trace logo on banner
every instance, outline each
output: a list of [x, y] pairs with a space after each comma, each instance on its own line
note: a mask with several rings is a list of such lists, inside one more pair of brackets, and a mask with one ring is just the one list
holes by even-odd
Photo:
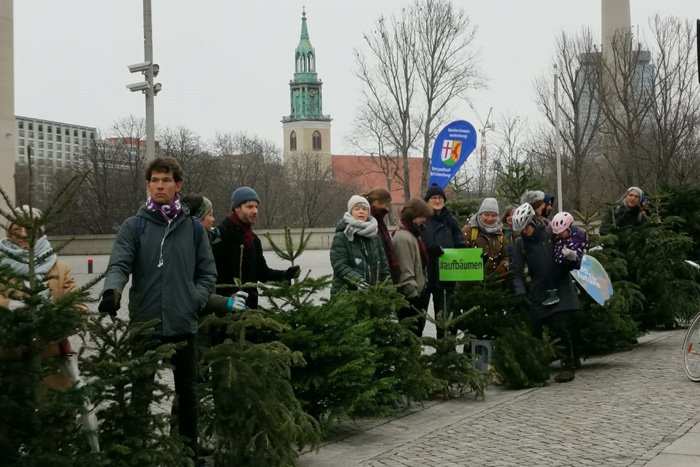
[[434, 142], [431, 161], [429, 180], [428, 185], [436, 184], [444, 189], [449, 183], [474, 149], [476, 148], [477, 136], [475, 129], [469, 122], [463, 120], [459, 120], [451, 123], [442, 129]]
[[442, 153], [441, 158], [443, 163], [447, 166], [452, 166], [459, 161], [462, 145], [462, 141], [446, 140], [443, 142]]

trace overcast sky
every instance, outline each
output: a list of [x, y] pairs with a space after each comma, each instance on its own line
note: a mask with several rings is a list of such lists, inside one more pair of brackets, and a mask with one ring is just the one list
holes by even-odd
[[[306, 6], [310, 38], [317, 55], [317, 71], [324, 84], [323, 112], [332, 116], [332, 150], [335, 155], [353, 152], [344, 138], [351, 132], [361, 84], [354, 76], [353, 48], [363, 48], [362, 32], [370, 32], [378, 15], [398, 12], [409, 0], [256, 0], [153, 0], [154, 57], [161, 71], [157, 79], [164, 87], [156, 99], [155, 115], [158, 127], [185, 125], [207, 140], [219, 132], [245, 131], [282, 144], [282, 117], [289, 113], [289, 82], [293, 75], [293, 54], [299, 40], [302, 4]], [[114, 120], [131, 115], [144, 116], [144, 97], [139, 93], [130, 93], [124, 85], [141, 80], [141, 74], [130, 74], [126, 65], [143, 61], [143, 23], [142, 0], [14, 0], [15, 73], [15, 114], [91, 126], [106, 131]], [[562, 30], [574, 33], [587, 26], [600, 36], [600, 0], [454, 0], [455, 5], [463, 6], [480, 30], [476, 41], [489, 88], [471, 96], [483, 119], [491, 106], [496, 114], [510, 113], [525, 116], [531, 122], [539, 118], [533, 99], [532, 80], [548, 68], [553, 52], [553, 40]], [[700, 16], [700, 0], [631, 0], [632, 24], [644, 30], [650, 16], [662, 8], [661, 14], [694, 20]], [[471, 121], [477, 129], [482, 127], [472, 111], [465, 104], [454, 112], [454, 117]]]

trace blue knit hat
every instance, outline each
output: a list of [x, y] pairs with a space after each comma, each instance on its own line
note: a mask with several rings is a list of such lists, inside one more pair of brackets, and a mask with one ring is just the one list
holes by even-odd
[[240, 187], [233, 192], [232, 199], [231, 210], [233, 211], [235, 208], [246, 202], [251, 201], [255, 201], [261, 203], [257, 194], [252, 188], [248, 187]]
[[424, 197], [424, 201], [427, 201], [426, 202], [432, 197], [437, 195], [440, 196], [446, 201], [446, 196], [444, 190], [439, 186], [435, 183], [433, 183], [427, 190], [426, 194]]

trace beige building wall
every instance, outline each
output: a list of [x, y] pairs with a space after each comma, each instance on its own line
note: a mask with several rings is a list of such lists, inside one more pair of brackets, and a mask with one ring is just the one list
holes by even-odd
[[[16, 135], [14, 109], [14, 93], [13, 30], [13, 0], [0, 0], [0, 186], [14, 202], [15, 192], [14, 178], [16, 151]], [[4, 236], [4, 229], [0, 229], [0, 236]], [[4, 201], [0, 199], [1, 205], [5, 208]], [[4, 218], [1, 223], [4, 224]]]
[[[331, 123], [328, 121], [294, 121], [283, 123], [283, 127], [284, 149], [283, 153], [285, 164], [290, 162], [298, 156], [303, 155], [317, 155], [330, 166], [331, 164]], [[321, 151], [313, 151], [313, 135], [317, 130], [321, 136]], [[290, 145], [290, 136], [293, 131], [296, 135], [296, 151], [292, 151]]]

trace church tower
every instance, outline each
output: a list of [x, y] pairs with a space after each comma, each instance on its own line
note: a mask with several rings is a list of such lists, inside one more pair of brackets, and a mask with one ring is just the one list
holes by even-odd
[[286, 164], [298, 157], [319, 159], [326, 164], [331, 165], [331, 119], [329, 115], [322, 115], [322, 81], [317, 77], [316, 68], [316, 56], [314, 48], [310, 43], [306, 20], [305, 9], [302, 13], [302, 20], [300, 41], [295, 51], [295, 69], [294, 78], [290, 83], [290, 108], [291, 114], [282, 118], [284, 139], [284, 159]]

